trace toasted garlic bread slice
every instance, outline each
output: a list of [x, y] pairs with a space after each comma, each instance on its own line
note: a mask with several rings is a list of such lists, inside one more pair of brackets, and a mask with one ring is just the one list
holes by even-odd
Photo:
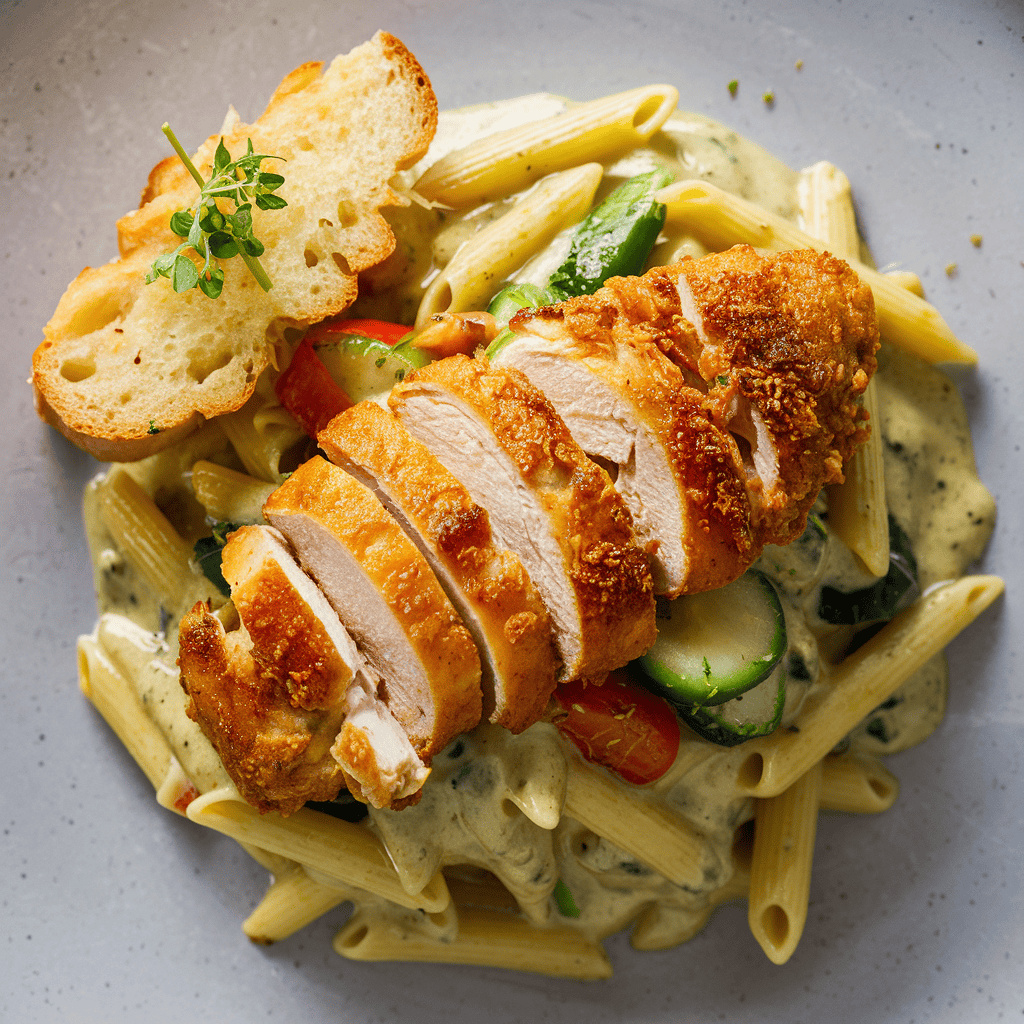
[[474, 502], [462, 484], [390, 413], [374, 402], [362, 402], [339, 415], [318, 436], [318, 443], [331, 460], [371, 488], [423, 553], [475, 641], [482, 655], [484, 715], [516, 734], [540, 719], [554, 688], [557, 663], [549, 616], [518, 556], [494, 543], [487, 512]]
[[561, 678], [597, 678], [639, 656], [655, 639], [653, 584], [645, 553], [635, 539], [630, 514], [605, 471], [588, 459], [548, 400], [518, 371], [491, 367], [484, 361], [456, 355], [416, 371], [394, 388], [388, 401], [410, 433], [425, 444], [464, 485], [475, 502], [487, 510], [495, 537], [518, 554], [550, 612], [563, 665]]
[[305, 569], [316, 581], [368, 661], [381, 678], [381, 696], [424, 760], [442, 748], [456, 735], [477, 725], [481, 715], [480, 662], [475, 645], [422, 555], [369, 489], [338, 467], [317, 456], [300, 467], [265, 502], [264, 517], [287, 537]]
[[[261, 117], [251, 126], [229, 117], [222, 136], [233, 158], [244, 154], [249, 137], [256, 151], [282, 158], [263, 164], [286, 178], [277, 193], [289, 202], [287, 208], [265, 212], [253, 208], [254, 234], [267, 246], [261, 261], [274, 286], [264, 293], [239, 257], [221, 262], [226, 279], [221, 297], [210, 300], [197, 289], [177, 294], [165, 278], [146, 286], [144, 277], [154, 257], [179, 245], [169, 226], [170, 215], [194, 202], [199, 188], [186, 173], [164, 160], [154, 171], [143, 195], [144, 205], [118, 222], [121, 259], [101, 267], [85, 269], [63, 295], [32, 361], [37, 412], [76, 444], [100, 458], [121, 461], [137, 460], [179, 440], [207, 418], [238, 409], [246, 401], [285, 327], [316, 322], [346, 308], [357, 295], [357, 274], [391, 254], [395, 240], [379, 209], [404, 202], [387, 184], [397, 171], [413, 164], [426, 151], [436, 126], [436, 101], [425, 72], [396, 38], [380, 32], [370, 41], [324, 67], [317, 62], [303, 65], [284, 78]], [[213, 135], [199, 150], [193, 162], [207, 177], [219, 138]]]
[[381, 807], [405, 799], [420, 788], [428, 772], [402, 732], [375, 695], [377, 680], [317, 586], [301, 571], [277, 530], [249, 525], [233, 533], [223, 551], [223, 569], [242, 627], [231, 632], [200, 602], [183, 618], [179, 633], [181, 682], [190, 699], [186, 710], [211, 741], [241, 794], [262, 811], [277, 810], [286, 815], [309, 800], [331, 800], [346, 782], [356, 795]]

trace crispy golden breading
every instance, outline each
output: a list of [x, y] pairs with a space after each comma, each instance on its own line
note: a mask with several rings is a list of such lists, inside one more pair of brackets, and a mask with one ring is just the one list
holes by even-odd
[[554, 690], [557, 661], [552, 639], [550, 618], [518, 556], [495, 543], [487, 512], [473, 501], [465, 487], [387, 411], [372, 402], [362, 402], [340, 414], [318, 435], [318, 443], [330, 459], [369, 484], [388, 500], [399, 521], [407, 523], [418, 544], [428, 552], [438, 576], [480, 648], [485, 675], [484, 714], [516, 734], [538, 720]]
[[189, 696], [186, 712], [203, 729], [242, 796], [262, 812], [275, 810], [287, 815], [309, 800], [332, 800], [344, 785], [342, 769], [329, 752], [342, 718], [336, 711], [306, 711], [291, 702], [284, 677], [259, 666], [253, 656], [251, 643], [243, 630], [226, 633], [221, 622], [204, 604], [199, 603], [182, 619], [179, 630], [181, 682]]
[[[521, 373], [489, 366], [486, 361], [455, 355], [413, 372], [391, 392], [390, 404], [410, 430], [445, 462], [436, 443], [448, 444], [448, 438], [417, 427], [416, 405], [436, 403], [437, 408], [453, 411], [460, 405], [473, 411], [462, 423], [499, 464], [509, 460], [514, 468], [513, 489], [521, 484], [541, 504], [546, 522], [535, 537], [517, 549], [521, 558], [549, 530], [560, 546], [562, 565], [545, 560], [542, 574], [527, 564], [532, 580], [543, 595], [566, 591], [563, 584], [553, 583], [554, 576], [567, 576], [574, 607], [561, 623], [547, 597], [564, 661], [564, 677], [601, 677], [643, 653], [655, 638], [653, 583], [645, 555], [635, 538], [630, 514], [606, 472], [586, 457], [549, 401]], [[475, 494], [475, 500], [487, 507], [493, 524], [497, 515], [492, 501]], [[463, 467], [449, 464], [448, 468], [466, 482]], [[566, 634], [574, 634], [568, 643], [575, 653], [566, 654]], [[513, 544], [513, 536], [505, 536], [506, 543]], [[451, 431], [462, 429], [453, 422]]]
[[856, 402], [874, 372], [879, 341], [872, 292], [842, 260], [809, 249], [761, 256], [748, 246], [737, 246], [730, 250], [660, 270], [660, 274], [677, 276], [685, 300], [684, 282], [692, 297], [691, 310], [684, 300], [681, 312], [692, 319], [702, 342], [691, 354], [691, 366], [709, 386], [705, 405], [716, 423], [753, 443], [761, 422], [770, 439], [775, 461], [774, 472], [761, 470], [749, 480], [755, 503], [755, 520], [765, 543], [785, 544], [800, 534], [808, 511], [824, 484], [842, 481], [842, 466], [868, 434]]

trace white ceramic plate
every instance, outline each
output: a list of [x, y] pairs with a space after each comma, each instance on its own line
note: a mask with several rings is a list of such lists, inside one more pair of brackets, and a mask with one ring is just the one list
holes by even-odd
[[[0, 1017], [13, 1021], [283, 1020], [564, 1022], [955, 1021], [1019, 1020], [1024, 1009], [1021, 762], [1024, 745], [1019, 596], [1022, 523], [1022, 199], [1024, 80], [1022, 7], [1004, 2], [917, 4], [911, 0], [695, 2], [328, 2], [94, 0], [76, 5], [44, 2], [0, 5], [2, 47], [3, 305], [7, 342], [4, 420], [8, 451], [3, 503], [2, 843]], [[35, 419], [25, 378], [40, 331], [70, 278], [115, 255], [114, 218], [135, 204], [149, 168], [167, 152], [158, 126], [169, 117], [182, 139], [199, 140], [217, 127], [229, 102], [252, 120], [284, 73], [299, 63], [348, 50], [382, 26], [405, 40], [424, 65], [444, 106], [545, 89], [583, 99], [656, 80], [678, 85], [682, 106], [717, 116], [798, 167], [826, 157], [845, 169], [854, 184], [862, 226], [879, 262], [914, 269], [955, 331], [982, 355], [979, 369], [956, 373], [973, 420], [981, 476], [998, 498], [1001, 522], [981, 568], [1008, 576], [1009, 594], [952, 646], [953, 699], [946, 723], [926, 745], [891, 760], [904, 788], [896, 808], [877, 819], [825, 818], [819, 831], [809, 917], [800, 949], [785, 968], [771, 966], [750, 937], [742, 908], [723, 909], [696, 940], [670, 952], [637, 955], [620, 936], [607, 944], [617, 974], [609, 983], [579, 984], [492, 970], [347, 962], [329, 948], [343, 908], [274, 948], [251, 947], [238, 928], [263, 891], [266, 876], [234, 844], [157, 808], [148, 783], [76, 688], [74, 640], [93, 623], [94, 607], [79, 515], [81, 487], [98, 467]]]

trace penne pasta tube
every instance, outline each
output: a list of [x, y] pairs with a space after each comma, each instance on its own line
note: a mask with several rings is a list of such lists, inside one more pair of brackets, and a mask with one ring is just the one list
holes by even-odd
[[240, 840], [300, 862], [343, 884], [365, 889], [402, 906], [436, 913], [448, 905], [449, 897], [443, 878], [438, 872], [419, 894], [410, 894], [401, 886], [398, 875], [383, 845], [368, 829], [303, 807], [286, 818], [274, 813], [260, 815], [258, 811], [225, 790], [215, 790], [192, 801], [187, 810], [189, 819]]
[[142, 770], [155, 789], [162, 785], [174, 756], [161, 731], [144, 711], [132, 686], [113, 665], [100, 646], [95, 635], [78, 638], [77, 653], [79, 686], [82, 692], [93, 704]]
[[799, 213], [799, 227], [809, 235], [825, 244], [830, 252], [846, 260], [858, 258], [860, 245], [849, 179], [839, 168], [827, 161], [821, 161], [801, 171], [797, 183], [797, 197]]
[[819, 806], [821, 810], [861, 814], [879, 813], [888, 809], [894, 804], [899, 794], [899, 781], [876, 757], [864, 754], [847, 753], [842, 755], [829, 755], [822, 761], [822, 780]]
[[150, 587], [159, 594], [164, 604], [172, 607], [180, 604], [191, 576], [190, 562], [192, 547], [178, 533], [153, 501], [127, 472], [114, 468], [98, 486], [98, 506], [102, 520], [116, 542], [137, 567]]
[[[857, 449], [844, 468], [844, 483], [828, 487], [829, 525], [872, 575], [882, 578], [888, 570], [889, 558], [888, 512], [885, 491], [882, 440], [876, 387], [870, 381], [861, 401], [871, 430], [867, 441]], [[860, 247], [849, 180], [842, 171], [827, 161], [821, 161], [799, 173], [797, 192], [801, 223], [807, 233], [823, 242], [832, 253], [846, 260], [857, 260]]]
[[192, 484], [196, 497], [213, 519], [242, 525], [262, 522], [262, 506], [268, 496], [276, 488], [274, 484], [202, 459], [195, 463], [192, 470]]
[[919, 297], [924, 298], [924, 288], [919, 276], [913, 272], [901, 270], [886, 271], [884, 276], [893, 283], [910, 291]]
[[438, 942], [424, 936], [396, 933], [381, 922], [357, 913], [340, 930], [334, 940], [335, 951], [349, 959], [367, 961], [404, 961], [459, 964], [505, 968], [579, 980], [593, 980], [611, 977], [612, 968], [601, 945], [588, 939], [582, 932], [567, 927], [536, 928], [523, 919], [503, 912], [467, 906], [458, 910], [458, 932], [451, 942]]
[[[666, 227], [684, 226], [711, 249], [724, 250], [738, 243], [775, 251], [808, 248], [824, 251], [826, 246], [785, 219], [702, 180], [689, 180], [671, 184], [656, 195], [667, 206]], [[954, 335], [937, 310], [923, 299], [858, 260], [850, 259], [849, 264], [873, 292], [881, 335], [888, 341], [930, 362], [952, 362], [974, 365], [978, 355]]]
[[821, 762], [816, 762], [779, 796], [756, 800], [755, 829], [748, 901], [748, 923], [752, 933], [773, 963], [782, 964], [788, 960], [797, 946], [806, 921], [822, 776]]
[[341, 887], [329, 886], [313, 879], [297, 863], [288, 871], [275, 878], [263, 898], [242, 925], [244, 933], [256, 944], [269, 944], [284, 939], [350, 898], [348, 889]]
[[416, 327], [422, 329], [435, 314], [483, 309], [509, 275], [564, 228], [579, 221], [590, 209], [603, 173], [600, 163], [588, 163], [550, 176], [517, 201], [509, 211], [483, 229], [459, 248], [450, 262], [433, 280], [424, 294], [417, 313]]
[[640, 797], [623, 791], [604, 770], [573, 756], [569, 761], [564, 813], [631, 854], [676, 884], [695, 886], [704, 884], [706, 870], [713, 869], [715, 859], [708, 845], [687, 821]]
[[455, 208], [463, 208], [522, 190], [545, 175], [587, 162], [608, 160], [643, 143], [661, 127], [676, 107], [679, 91], [668, 85], [649, 85], [578, 105], [563, 113], [491, 135], [443, 157], [425, 171], [412, 188], [425, 199]]
[[736, 781], [742, 791], [758, 797], [777, 796], [824, 757], [853, 727], [897, 689], [916, 670], [951, 641], [1004, 591], [1003, 580], [994, 576], [968, 576], [933, 588], [900, 614], [832, 671], [828, 687], [807, 700], [791, 727], [745, 743]]

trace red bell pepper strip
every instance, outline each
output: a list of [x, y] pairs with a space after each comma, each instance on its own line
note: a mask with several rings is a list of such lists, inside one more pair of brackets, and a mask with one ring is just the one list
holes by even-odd
[[311, 438], [316, 439], [318, 433], [338, 414], [354, 404], [342, 388], [337, 384], [316, 354], [309, 334], [307, 334], [297, 348], [289, 365], [275, 383], [275, 392], [284, 407]]
[[603, 684], [585, 684], [577, 680], [561, 685], [556, 689], [555, 697], [565, 713], [554, 718], [557, 728], [573, 742], [587, 760], [602, 765], [632, 784], [642, 785], [659, 779], [674, 763], [680, 743], [680, 729], [677, 716], [669, 703], [632, 680], [626, 670], [611, 672]]
[[314, 345], [331, 340], [331, 336], [337, 334], [350, 334], [375, 339], [389, 345], [394, 345], [411, 331], [411, 327], [374, 319], [327, 319], [311, 327], [306, 335]]

